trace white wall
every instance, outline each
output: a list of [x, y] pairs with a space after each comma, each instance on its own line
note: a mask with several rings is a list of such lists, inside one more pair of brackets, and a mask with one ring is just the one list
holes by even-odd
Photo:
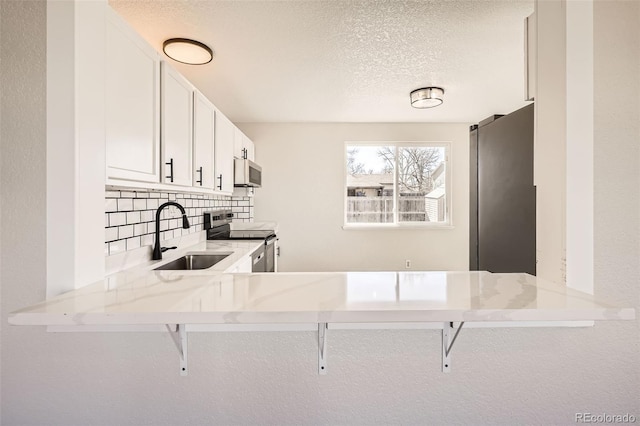
[[593, 223], [594, 206], [593, 202], [594, 162], [593, 154], [594, 128], [593, 123], [595, 90], [594, 92], [593, 41], [593, 0], [567, 3], [567, 41], [566, 48], [567, 52], [566, 65], [567, 79], [566, 134], [566, 244], [566, 282], [568, 287], [591, 293], [594, 288], [593, 259], [594, 236], [593, 231]]
[[[469, 124], [409, 124], [383, 123], [339, 124], [335, 123], [279, 124], [257, 124], [241, 123], [240, 127], [256, 144], [256, 160], [263, 168], [263, 187], [255, 191], [255, 220], [278, 220], [282, 256], [279, 260], [279, 267], [283, 271], [397, 270], [405, 268], [405, 259], [410, 259], [414, 270], [468, 270]], [[345, 141], [451, 141], [452, 195], [453, 229], [343, 230], [345, 183]]]
[[[329, 375], [317, 376], [315, 333], [193, 333], [190, 342], [190, 377], [179, 377], [177, 352], [168, 337], [155, 334], [51, 334], [38, 327], [6, 327], [7, 313], [45, 298], [45, 225], [41, 218], [45, 203], [45, 8], [43, 2], [0, 2], [0, 114], [0, 172], [1, 354], [2, 425], [37, 425], [336, 424], [537, 424], [574, 425], [574, 412], [640, 414], [637, 397], [640, 386], [640, 322], [597, 323], [592, 329], [479, 329], [462, 331], [453, 350], [453, 370], [448, 376], [439, 371], [439, 339], [436, 331], [338, 331], [328, 334]], [[640, 307], [640, 202], [639, 89], [640, 6], [638, 2], [597, 2], [595, 9], [595, 90], [608, 94], [595, 99], [595, 292]]]
[[104, 219], [105, 143], [105, 80], [104, 73], [106, 42], [106, 0], [86, 1], [52, 1], [47, 4], [46, 76], [47, 128], [45, 148], [46, 152], [47, 209], [42, 211], [42, 220], [47, 220], [47, 240], [56, 242], [47, 246], [47, 297], [52, 297], [67, 291], [82, 287], [104, 277], [104, 230], [94, 225]]
[[536, 275], [545, 279], [564, 284], [566, 280], [566, 224], [565, 220], [566, 180], [566, 118], [565, 114], [566, 98], [566, 48], [566, 9], [564, 0], [537, 0], [535, 4], [537, 29], [537, 58], [535, 107], [534, 183], [536, 187]]

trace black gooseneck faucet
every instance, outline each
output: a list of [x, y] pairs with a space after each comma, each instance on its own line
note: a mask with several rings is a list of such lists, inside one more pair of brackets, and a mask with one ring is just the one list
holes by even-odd
[[160, 248], [160, 215], [162, 210], [166, 207], [171, 206], [175, 206], [182, 212], [183, 228], [187, 229], [190, 227], [188, 219], [186, 215], [185, 209], [179, 204], [173, 201], [169, 201], [159, 206], [156, 213], [155, 239], [155, 243], [153, 251], [152, 260], [158, 260], [162, 259], [162, 253], [170, 249], [175, 249], [176, 247], [167, 248], [165, 247]]

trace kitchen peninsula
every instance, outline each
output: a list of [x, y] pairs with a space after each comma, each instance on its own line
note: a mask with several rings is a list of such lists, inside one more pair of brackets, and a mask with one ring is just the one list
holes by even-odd
[[[78, 331], [107, 331], [112, 326], [116, 332], [143, 326], [157, 326], [158, 330], [172, 333], [180, 354], [182, 376], [187, 374], [187, 336], [189, 331], [206, 331], [206, 325], [227, 326], [230, 331], [241, 324], [269, 325], [271, 330], [294, 325], [318, 328], [318, 372], [323, 375], [327, 372], [326, 347], [328, 329], [346, 324], [357, 324], [428, 323], [442, 330], [442, 367], [444, 372], [450, 371], [450, 351], [464, 324], [474, 322], [587, 321], [631, 320], [635, 318], [635, 309], [628, 307], [617, 307], [591, 295], [549, 282], [527, 274], [497, 274], [486, 272], [420, 272], [224, 273], [252, 252], [259, 242], [218, 242], [208, 241], [180, 250], [170, 257], [108, 276], [104, 280], [9, 314], [9, 323], [16, 325], [34, 325], [73, 328]], [[222, 253], [229, 254], [228, 259], [207, 270], [195, 271], [158, 271], [153, 269], [185, 253]]]

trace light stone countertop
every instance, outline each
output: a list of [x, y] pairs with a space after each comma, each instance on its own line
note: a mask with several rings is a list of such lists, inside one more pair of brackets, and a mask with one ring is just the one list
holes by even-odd
[[[590, 295], [548, 282], [526, 274], [497, 274], [486, 272], [371, 272], [225, 274], [215, 270], [195, 271], [156, 271], [144, 266], [109, 276], [99, 282], [9, 314], [9, 323], [17, 325], [137, 325], [160, 324], [260, 324], [422, 322], [474, 321], [542, 321], [629, 320], [635, 318], [635, 308], [611, 305]], [[258, 242], [230, 242], [228, 246], [206, 243], [197, 247], [190, 247], [185, 251], [196, 251], [203, 248], [210, 251], [237, 250], [232, 256], [248, 255]]]
[[231, 230], [237, 230], [241, 231], [246, 230], [269, 230], [273, 231], [277, 233], [278, 229], [278, 223], [274, 221], [265, 221], [263, 222], [232, 222], [230, 225]]

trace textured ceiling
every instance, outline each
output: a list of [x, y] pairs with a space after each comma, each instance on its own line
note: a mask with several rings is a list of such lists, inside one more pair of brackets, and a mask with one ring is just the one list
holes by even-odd
[[[189, 66], [170, 61], [234, 122], [476, 122], [496, 113], [506, 113], [523, 106], [523, 19], [533, 11], [533, 0], [422, 1], [173, 1], [111, 0], [109, 4], [160, 52], [164, 39], [176, 37], [192, 38], [208, 44], [214, 51], [214, 60], [205, 66]], [[410, 90], [430, 85], [440, 86], [445, 89], [445, 104], [434, 109], [416, 110], [409, 105]]]

